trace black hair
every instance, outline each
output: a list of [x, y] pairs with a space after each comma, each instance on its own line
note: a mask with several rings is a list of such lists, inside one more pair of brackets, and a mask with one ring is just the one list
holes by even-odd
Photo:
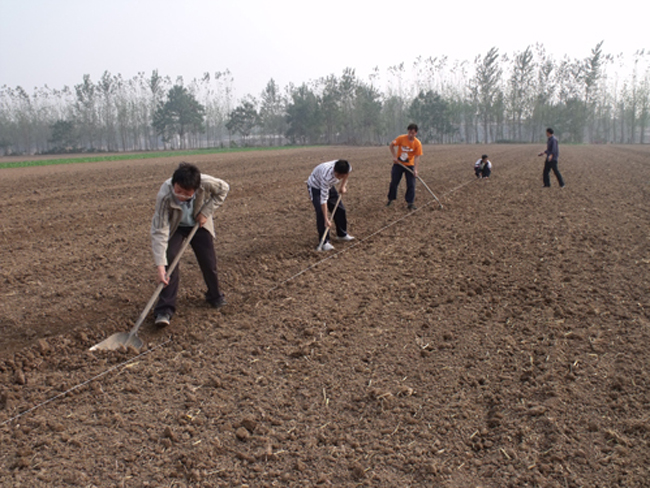
[[488, 159], [488, 155], [487, 154], [483, 154], [481, 157], [481, 159]]
[[553, 129], [549, 127], [549, 128], [546, 129], [546, 132], [552, 135], [554, 134], [554, 130]]
[[337, 160], [334, 166], [334, 172], [340, 174], [348, 174], [350, 170], [350, 164], [347, 160], [339, 159], [341, 160]]
[[412, 123], [408, 125], [407, 129], [408, 131], [412, 130], [416, 130], [414, 131], [418, 132], [418, 128], [417, 124], [413, 123]]
[[197, 166], [193, 164], [185, 162], [181, 162], [175, 171], [172, 177], [172, 185], [177, 184], [184, 189], [189, 190], [196, 190], [200, 187], [201, 181], [201, 173]]

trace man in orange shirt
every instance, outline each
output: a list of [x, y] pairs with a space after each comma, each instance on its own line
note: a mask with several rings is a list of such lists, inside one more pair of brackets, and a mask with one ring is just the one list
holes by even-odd
[[391, 172], [391, 182], [389, 187], [388, 202], [386, 206], [390, 206], [397, 197], [397, 190], [403, 174], [405, 175], [407, 187], [405, 199], [410, 210], [416, 209], [414, 204], [415, 194], [415, 181], [418, 174], [419, 157], [423, 154], [421, 142], [416, 137], [419, 127], [415, 124], [410, 124], [407, 129], [408, 133], [399, 136], [389, 144], [389, 148], [393, 158], [393, 166]]

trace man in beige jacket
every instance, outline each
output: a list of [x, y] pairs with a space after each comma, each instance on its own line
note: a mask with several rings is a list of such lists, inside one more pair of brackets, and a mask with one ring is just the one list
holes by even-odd
[[154, 310], [155, 324], [161, 327], [167, 326], [176, 310], [176, 301], [180, 276], [178, 264], [171, 276], [167, 276], [167, 267], [179, 252], [184, 240], [197, 222], [200, 226], [190, 244], [195, 254], [208, 289], [205, 296], [208, 303], [215, 308], [221, 308], [226, 302], [223, 294], [220, 290], [217, 269], [217, 261], [213, 242], [215, 235], [213, 216], [214, 212], [224, 201], [230, 189], [229, 185], [224, 181], [201, 173], [194, 164], [181, 162], [171, 178], [163, 183], [157, 195], [155, 212], [152, 221], [151, 229], [152, 249], [157, 272], [158, 281], [165, 284]]

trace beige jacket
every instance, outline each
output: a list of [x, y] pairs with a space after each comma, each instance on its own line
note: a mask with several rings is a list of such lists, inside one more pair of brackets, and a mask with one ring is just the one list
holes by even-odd
[[[173, 187], [170, 178], [162, 184], [157, 196], [156, 205], [151, 227], [152, 250], [156, 266], [168, 265], [166, 254], [167, 246], [170, 237], [178, 227], [183, 214], [173, 195]], [[230, 189], [229, 185], [223, 180], [202, 174], [200, 187], [195, 191], [194, 212], [195, 218], [200, 212], [207, 217], [207, 221], [203, 227], [210, 232], [214, 238], [215, 235], [213, 216], [217, 208], [222, 205]], [[204, 209], [203, 204], [208, 201]]]

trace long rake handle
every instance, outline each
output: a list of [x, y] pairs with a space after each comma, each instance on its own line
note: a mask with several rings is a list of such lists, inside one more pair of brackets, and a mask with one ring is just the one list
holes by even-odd
[[[139, 328], [144, 321], [150, 311], [165, 285], [162, 281], [158, 285], [154, 293], [145, 307], [132, 330], [130, 331], [129, 336], [132, 336], [136, 334]], [[170, 276], [177, 266], [180, 260], [200, 226], [198, 222], [197, 222], [192, 229], [190, 233], [185, 240], [180, 250], [167, 270], [167, 275]]]
[[[331, 214], [330, 219], [333, 219], [342, 197], [343, 196], [340, 192], [337, 201]], [[322, 247], [324, 243], [328, 233], [330, 229], [331, 228], [327, 227], [326, 228], [321, 239], [318, 249], [322, 249]]]
[[444, 208], [440, 201], [428, 186], [422, 179], [419, 175], [415, 175], [414, 171], [409, 168], [401, 163], [397, 163], [401, 166], [415, 176], [423, 185], [439, 204], [440, 208]]

